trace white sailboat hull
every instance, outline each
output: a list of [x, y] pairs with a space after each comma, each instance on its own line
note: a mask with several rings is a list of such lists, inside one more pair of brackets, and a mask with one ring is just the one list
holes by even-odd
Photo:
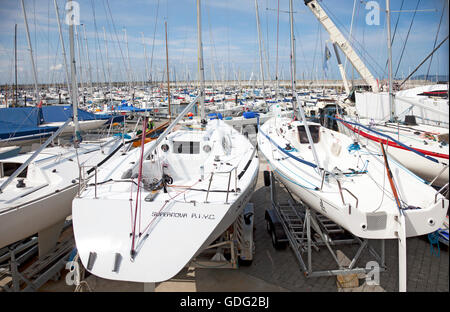
[[[437, 162], [427, 159], [409, 150], [394, 146], [391, 143], [389, 147], [384, 144], [387, 153], [405, 167], [422, 178], [427, 181], [433, 181], [436, 177], [436, 179], [433, 183], [434, 186], [442, 187], [449, 182], [449, 169], [448, 148], [437, 149], [434, 154], [432, 149], [428, 155], [437, 160]], [[362, 144], [369, 145], [374, 148], [379, 148], [380, 143], [373, 139], [383, 140], [386, 138], [373, 133], [369, 133], [364, 129], [358, 129], [362, 133], [359, 135], [355, 133], [356, 129], [351, 125], [338, 122], [339, 131], [351, 137], [357, 137]], [[420, 148], [422, 151], [425, 147], [420, 140], [421, 146], [413, 146], [408, 142], [401, 142], [413, 148]]]
[[[399, 230], [398, 216], [399, 212], [387, 179], [385, 166], [379, 155], [379, 149], [356, 152], [347, 148], [354, 142], [343, 134], [320, 127], [319, 141], [314, 145], [321, 160], [321, 165], [329, 172], [340, 172], [337, 178], [331, 175], [325, 179], [310, 166], [303, 164], [284, 153], [274, 146], [274, 142], [284, 147], [287, 141], [297, 150], [292, 152], [298, 159], [314, 162], [308, 144], [297, 144], [298, 137], [295, 126], [289, 128], [284, 126], [289, 120], [276, 121], [272, 119], [262, 126], [258, 134], [258, 142], [260, 151], [268, 161], [272, 171], [292, 193], [299, 197], [304, 203], [346, 229], [356, 236], [369, 239], [395, 239]], [[442, 224], [448, 209], [448, 201], [411, 172], [390, 159], [389, 163], [400, 198], [404, 202], [403, 210], [407, 221], [406, 233], [407, 237], [422, 235], [436, 231]], [[272, 143], [267, 139], [271, 135]], [[293, 126], [301, 123], [292, 123]]]
[[[141, 149], [136, 149], [108, 164], [99, 178], [97, 187], [89, 187], [73, 200], [72, 215], [75, 240], [81, 261], [88, 271], [97, 276], [108, 279], [147, 283], [164, 281], [173, 277], [197, 255], [207, 247], [233, 224], [248, 202], [255, 187], [258, 175], [259, 163], [255, 149], [247, 139], [229, 126], [218, 120], [209, 121], [207, 129], [197, 129], [198, 124], [192, 125], [192, 130], [180, 130], [172, 132], [156, 148], [154, 153], [142, 163], [142, 179], [146, 181], [140, 189], [140, 197], [137, 201], [137, 180], [138, 174], [125, 177], [130, 164], [139, 164]], [[174, 179], [164, 188], [153, 189], [146, 187], [147, 183], [161, 179], [161, 171]], [[184, 142], [185, 154], [176, 142]], [[145, 150], [151, 149], [153, 142], [144, 145]], [[229, 148], [229, 153], [222, 152], [224, 147]], [[165, 153], [162, 146], [168, 146]]]
[[30, 236], [63, 220], [71, 214], [71, 203], [78, 189], [78, 183], [61, 191], [45, 196], [30, 203], [18, 207], [14, 207], [0, 213], [0, 247], [6, 246], [13, 243]]

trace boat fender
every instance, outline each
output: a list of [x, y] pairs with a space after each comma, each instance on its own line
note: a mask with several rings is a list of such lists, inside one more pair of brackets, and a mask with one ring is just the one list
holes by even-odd
[[334, 156], [338, 157], [340, 155], [341, 149], [341, 145], [339, 144], [339, 140], [335, 139], [334, 139], [332, 144], [331, 147], [331, 151]]

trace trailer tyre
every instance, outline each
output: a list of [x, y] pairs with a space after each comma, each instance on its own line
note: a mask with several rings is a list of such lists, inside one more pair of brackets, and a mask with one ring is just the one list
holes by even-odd
[[276, 232], [274, 229], [272, 232], [271, 230], [271, 235], [273, 247], [277, 250], [281, 250], [286, 248], [287, 245], [286, 242], [281, 242], [279, 241], [277, 235], [276, 237]]
[[271, 234], [272, 228], [271, 222], [270, 221], [266, 219], [266, 229], [269, 234]]
[[266, 186], [270, 186], [270, 172], [268, 171], [264, 171], [264, 185]]
[[251, 265], [253, 260], [244, 260], [239, 257], [238, 260], [238, 264], [241, 266], [249, 266]]

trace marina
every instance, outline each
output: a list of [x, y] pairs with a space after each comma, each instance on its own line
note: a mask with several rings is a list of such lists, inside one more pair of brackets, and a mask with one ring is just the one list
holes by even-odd
[[[79, 14], [79, 2], [48, 1], [48, 26], [51, 6], [56, 12], [54, 31], [61, 78], [46, 84], [32, 48], [39, 44], [30, 38], [28, 1], [20, 0], [16, 9], [26, 40], [24, 57], [28, 58], [31, 75], [19, 85], [15, 58], [15, 84], [8, 80], [1, 88], [0, 121], [0, 292], [417, 292], [449, 292], [448, 216], [449, 198], [449, 141], [448, 71], [436, 65], [444, 80], [428, 74], [422, 75], [424, 63], [433, 56], [448, 63], [448, 34], [438, 40], [447, 5], [432, 14], [440, 17], [433, 48], [415, 55], [414, 68], [405, 75], [397, 74], [418, 8], [417, 3], [399, 60], [393, 56], [391, 25], [398, 3], [383, 2], [385, 30], [378, 32], [384, 41], [386, 67], [381, 75], [379, 64], [352, 35], [353, 18], [357, 18], [357, 1], [348, 1], [347, 16], [352, 16], [350, 35], [325, 0], [284, 1], [288, 11], [280, 10], [280, 1], [266, 4], [264, 13], [259, 0], [252, 1], [252, 17], [256, 22], [254, 67], [245, 80], [234, 67], [234, 79], [223, 70], [221, 79], [215, 75], [211, 43], [210, 2], [191, 1], [192, 53], [182, 54], [187, 67], [182, 77], [177, 79], [171, 49], [177, 40], [167, 36], [171, 20], [165, 19], [157, 57], [161, 78], [152, 68], [159, 13], [158, 0], [153, 42], [141, 32], [142, 43], [131, 32], [132, 62], [143, 59], [142, 66], [131, 66], [127, 29], [123, 28], [123, 43], [118, 37], [108, 0], [103, 1], [110, 39], [99, 35], [94, 3], [90, 3], [95, 29], [88, 46], [85, 23], [61, 21], [71, 14]], [[324, 54], [314, 49], [313, 71], [305, 77], [306, 65], [298, 61], [301, 37], [297, 30], [299, 14], [307, 13], [318, 29], [316, 39], [324, 44]], [[263, 34], [269, 35], [269, 25], [276, 31], [276, 72], [272, 75]], [[280, 13], [285, 15], [282, 54], [289, 74], [279, 72], [278, 48]], [[103, 80], [97, 55], [95, 61], [97, 79], [92, 79], [93, 53], [104, 53]], [[118, 77], [111, 78], [111, 58], [124, 68]], [[179, 306], [214, 305], [187, 297]], [[13, 52], [17, 52], [17, 27], [15, 23]], [[146, 57], [151, 47], [150, 70]], [[269, 11], [277, 22], [269, 24]], [[187, 63], [194, 65], [191, 76]], [[264, 306], [270, 303], [255, 297]], [[320, 65], [323, 76], [316, 74]]]

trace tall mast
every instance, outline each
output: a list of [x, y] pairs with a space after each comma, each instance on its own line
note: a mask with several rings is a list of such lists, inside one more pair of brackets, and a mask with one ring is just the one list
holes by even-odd
[[111, 82], [111, 76], [109, 62], [108, 47], [106, 33], [105, 29], [103, 26], [104, 39], [105, 43], [106, 59], [108, 76], [108, 80], [109, 94], [110, 102], [112, 102], [112, 98], [111, 91], [112, 93]]
[[278, 0], [277, 11], [277, 35], [276, 54], [276, 77], [275, 75], [276, 81], [276, 95], [278, 98], [279, 90], [279, 86], [278, 67], [278, 56], [279, 38], [279, 1], [281, 0]]
[[260, 70], [262, 82], [262, 92], [264, 100], [265, 100], [265, 94], [264, 75], [263, 63], [262, 54], [261, 40], [260, 25], [258, 8], [258, 4], [257, 0], [255, 0], [256, 21], [257, 23], [258, 40], [259, 44], [260, 64]]
[[165, 31], [166, 49], [166, 61], [167, 79], [168, 97], [168, 104], [169, 120], [171, 120], [171, 103], [170, 84], [169, 66], [168, 55], [168, 51], [167, 32], [167, 21], [165, 21]]
[[[131, 94], [132, 90], [132, 83], [131, 66], [129, 52], [128, 41], [127, 36], [127, 32], [125, 27], [123, 30], [125, 34], [125, 40], [127, 51], [127, 52], [128, 70], [127, 70], [129, 77], [129, 91]], [[133, 97], [133, 102], [134, 100], [134, 95]]]
[[386, 0], [386, 11], [387, 33], [388, 39], [387, 37], [388, 51], [388, 75], [389, 91], [388, 89], [389, 97], [390, 116], [390, 120], [392, 123], [395, 119], [395, 108], [393, 104], [392, 83], [392, 58], [391, 39], [391, 35], [390, 14], [390, 0]]
[[145, 67], [146, 72], [145, 77], [145, 82], [148, 82], [149, 78], [148, 71], [148, 63], [146, 51], [146, 47], [144, 39], [144, 34], [145, 33], [141, 32], [142, 36], [142, 42], [144, 50]]
[[295, 82], [295, 42], [293, 26], [293, 7], [292, 0], [290, 0], [290, 21], [291, 43], [291, 72], [292, 94], [292, 100], [294, 116], [295, 116], [296, 108], [295, 102], [298, 104], [298, 110], [300, 114], [301, 119], [305, 128], [308, 139], [317, 168], [316, 169], [319, 174], [321, 166], [319, 160], [309, 128], [305, 115], [303, 108], [297, 97]]
[[15, 101], [14, 106], [17, 106], [18, 93], [17, 86], [18, 82], [17, 84], [17, 24], [15, 24], [15, 31], [14, 44], [14, 48], [15, 66]]
[[93, 91], [92, 78], [91, 65], [89, 56], [88, 41], [87, 43], [86, 29], [85, 24], [81, 24], [83, 27], [84, 36], [86, 52], [88, 64], [88, 68], [90, 84], [90, 94], [91, 96]]
[[[294, 97], [294, 93], [296, 90], [296, 79], [295, 81], [296, 73], [296, 66], [295, 41], [294, 32], [293, 9], [293, 5], [292, 0], [290, 0], [289, 4], [290, 10], [289, 8], [290, 18], [290, 35], [291, 39], [290, 43], [291, 47], [291, 57], [290, 55], [291, 61], [291, 76], [292, 98], [292, 102], [294, 115], [295, 117], [296, 107], [296, 98]], [[301, 106], [300, 104], [299, 102], [299, 106]]]
[[201, 9], [200, 0], [197, 0], [197, 20], [198, 42], [198, 68], [200, 88], [200, 119], [202, 123], [206, 123], [205, 115], [204, 100], [204, 75], [203, 52], [202, 44], [201, 23]]
[[65, 47], [63, 38], [62, 33], [60, 21], [59, 12], [56, 0], [54, 0], [54, 4], [55, 8], [57, 21], [59, 34], [60, 39], [62, 48], [63, 57], [65, 69], [66, 78], [68, 89], [69, 94], [71, 94], [70, 80], [69, 78], [68, 67], [66, 57]]
[[36, 103], [40, 104], [40, 97], [39, 93], [38, 86], [37, 74], [34, 61], [32, 47], [29, 32], [28, 24], [26, 14], [26, 12], [23, 0], [21, 0], [22, 8], [23, 9], [24, 21], [26, 29], [27, 40], [30, 54], [30, 57], [32, 65], [33, 74], [35, 90]]
[[77, 149], [79, 141], [78, 142], [79, 135], [78, 112], [78, 96], [77, 92], [78, 90], [77, 86], [76, 73], [76, 66], [74, 48], [74, 36], [73, 23], [70, 23], [69, 27], [70, 49], [71, 76], [71, 83], [72, 85], [71, 92], [73, 111], [73, 121], [75, 126], [74, 129], [74, 145]]
[[83, 77], [82, 72], [83, 74], [81, 63], [81, 40], [75, 24], [74, 31], [75, 36], [76, 34], [77, 42], [77, 47], [79, 68], [80, 82], [81, 89], [84, 95]]

